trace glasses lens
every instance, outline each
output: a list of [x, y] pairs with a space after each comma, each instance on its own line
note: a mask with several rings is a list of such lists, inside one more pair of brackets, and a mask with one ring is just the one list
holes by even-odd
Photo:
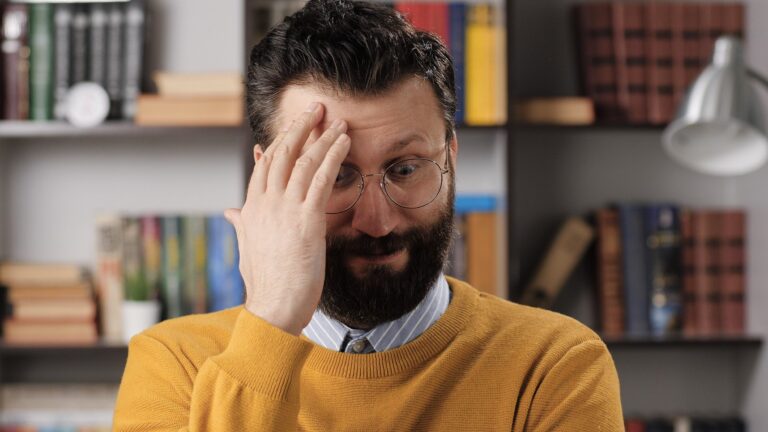
[[440, 167], [433, 161], [426, 159], [411, 159], [399, 162], [389, 167], [385, 174], [385, 188], [390, 198], [397, 204], [406, 208], [419, 208], [432, 202], [440, 191], [442, 183], [442, 173]]
[[340, 170], [336, 178], [332, 192], [325, 212], [330, 214], [343, 212], [353, 206], [356, 202], [359, 196], [363, 186], [362, 175], [356, 169], [346, 166], [341, 166]]

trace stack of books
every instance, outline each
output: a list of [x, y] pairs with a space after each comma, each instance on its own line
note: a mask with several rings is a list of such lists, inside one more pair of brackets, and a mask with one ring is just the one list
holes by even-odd
[[241, 73], [206, 73], [190, 74], [159, 72], [153, 77], [158, 88], [158, 94], [142, 94], [138, 101], [138, 110], [135, 120], [136, 124], [146, 126], [238, 126], [243, 124], [245, 107], [243, 98], [244, 90], [244, 83]]
[[576, 35], [579, 41], [579, 54], [583, 94], [594, 99], [599, 121], [635, 124], [664, 124], [670, 122], [687, 89], [703, 69], [710, 63], [716, 38], [726, 34], [742, 38], [746, 34], [745, 21], [745, 7], [743, 2], [687, 2], [653, 1], [645, 2], [594, 1], [575, 5]]
[[81, 267], [73, 265], [48, 265], [5, 262], [0, 264], [0, 284], [7, 287], [7, 305], [3, 321], [5, 342], [16, 344], [77, 345], [97, 342], [96, 307], [92, 285], [87, 275]]

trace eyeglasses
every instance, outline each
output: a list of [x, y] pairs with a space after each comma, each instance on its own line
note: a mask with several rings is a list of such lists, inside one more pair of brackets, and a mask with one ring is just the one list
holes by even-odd
[[388, 166], [383, 173], [363, 174], [356, 168], [342, 165], [336, 179], [326, 210], [326, 214], [335, 214], [342, 213], [352, 208], [359, 200], [365, 188], [366, 178], [376, 176], [381, 177], [379, 184], [387, 198], [397, 206], [408, 209], [414, 209], [423, 207], [434, 201], [441, 190], [443, 182], [443, 175], [449, 172], [448, 165], [448, 142], [445, 147], [446, 156], [443, 170], [437, 162], [430, 159], [416, 158], [398, 161]]

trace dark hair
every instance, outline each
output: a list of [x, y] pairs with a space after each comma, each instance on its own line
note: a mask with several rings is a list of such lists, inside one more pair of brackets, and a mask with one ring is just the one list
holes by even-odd
[[310, 0], [303, 9], [288, 17], [265, 36], [251, 51], [247, 79], [247, 110], [254, 141], [267, 147], [274, 137], [273, 122], [283, 90], [291, 84], [313, 84], [355, 97], [382, 94], [406, 78], [417, 76], [429, 81], [440, 105], [446, 125], [446, 141], [453, 136], [456, 101], [452, 60], [447, 49], [437, 36], [416, 29], [394, 9], [386, 5], [347, 0]]

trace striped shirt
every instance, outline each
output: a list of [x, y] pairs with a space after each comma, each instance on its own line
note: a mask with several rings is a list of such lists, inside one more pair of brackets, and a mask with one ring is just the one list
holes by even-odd
[[344, 324], [326, 315], [318, 309], [314, 313], [309, 325], [301, 333], [313, 342], [330, 350], [354, 353], [362, 353], [381, 352], [401, 346], [415, 339], [439, 319], [446, 310], [450, 301], [450, 287], [442, 273], [422, 301], [410, 312], [395, 320], [381, 324], [368, 331], [350, 328]]

